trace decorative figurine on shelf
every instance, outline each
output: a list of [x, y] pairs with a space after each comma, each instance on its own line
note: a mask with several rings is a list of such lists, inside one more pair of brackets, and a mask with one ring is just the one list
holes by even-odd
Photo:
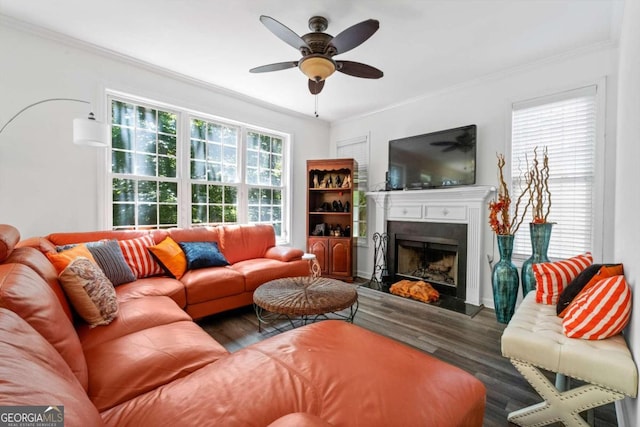
[[312, 236], [323, 236], [325, 233], [325, 224], [323, 223], [316, 225], [314, 230], [311, 233]]
[[339, 212], [339, 208], [338, 201], [334, 200], [332, 203], [333, 212]]
[[337, 188], [341, 188], [343, 182], [340, 176], [341, 175], [337, 175], [335, 181], [335, 187]]
[[333, 182], [331, 176], [332, 175], [328, 175], [328, 177], [326, 181], [326, 188], [333, 188]]
[[318, 180], [318, 175], [316, 174], [314, 174], [313, 179], [313, 188], [320, 188], [320, 184]]
[[333, 233], [333, 235], [336, 237], [340, 237], [344, 234], [342, 234], [342, 229], [340, 225], [339, 224], [334, 228]]
[[350, 225], [347, 225], [344, 230], [344, 236], [347, 237], [351, 237], [351, 229]]
[[349, 175], [347, 175], [342, 183], [341, 188], [350, 188], [351, 186], [351, 176]]
[[346, 201], [344, 205], [344, 207], [343, 211], [346, 212], [350, 212], [350, 209], [351, 205], [349, 201]]

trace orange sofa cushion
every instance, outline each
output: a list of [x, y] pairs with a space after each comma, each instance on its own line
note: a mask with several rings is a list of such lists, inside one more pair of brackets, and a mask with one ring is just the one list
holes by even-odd
[[6, 260], [6, 263], [17, 263], [26, 265], [33, 270], [46, 281], [55, 294], [69, 320], [73, 322], [72, 312], [67, 297], [60, 284], [58, 278], [58, 273], [45, 255], [37, 249], [32, 247], [19, 247], [14, 250]]
[[[332, 425], [385, 426], [452, 426], [479, 427], [483, 425], [486, 391], [481, 381], [465, 371], [408, 346], [343, 321], [327, 320], [280, 334], [235, 352], [191, 374], [101, 413], [107, 424], [116, 425], [120, 419], [132, 425], [180, 425], [265, 426], [293, 412], [305, 412]], [[187, 401], [190, 407], [203, 409], [189, 411], [184, 409]]]
[[251, 259], [233, 264], [231, 268], [244, 276], [246, 291], [253, 291], [260, 285], [272, 280], [286, 277], [309, 276], [309, 266], [308, 261], [304, 260], [285, 262], [263, 258]]
[[90, 401], [83, 387], [60, 354], [36, 331], [25, 321], [12, 311], [0, 307], [0, 379], [0, 406], [29, 405], [64, 405], [64, 425], [68, 427], [103, 426], [104, 424], [99, 413]]
[[257, 258], [263, 258], [268, 249], [275, 246], [275, 233], [272, 225], [258, 224], [256, 225], [238, 225], [222, 226], [220, 230], [220, 236], [221, 250], [228, 262], [234, 264], [240, 261]]
[[145, 278], [121, 285], [115, 288], [119, 304], [120, 303], [133, 299], [146, 296], [169, 296], [180, 307], [184, 308], [186, 305], [186, 297], [185, 288], [182, 282], [176, 279], [168, 277], [158, 276], [154, 277]]
[[[123, 336], [92, 347], [84, 353], [90, 373], [88, 395], [100, 412], [105, 410], [184, 376], [229, 354], [223, 346], [214, 340], [202, 329], [191, 321], [182, 321], [150, 328]], [[154, 425], [144, 423], [140, 425]]]
[[157, 326], [183, 321], [190, 321], [191, 317], [170, 298], [165, 296], [142, 296], [119, 304], [118, 315], [107, 328], [92, 328], [85, 324], [77, 325], [77, 332], [84, 351], [102, 343], [136, 332]]
[[245, 278], [238, 272], [229, 267], [211, 267], [203, 269], [189, 270], [181, 279], [185, 287], [187, 302], [190, 305], [242, 293], [245, 289]]
[[177, 228], [168, 230], [168, 234], [174, 241], [179, 242], [209, 241], [215, 242], [219, 242], [219, 227], [197, 227], [193, 228]]
[[88, 375], [86, 363], [79, 339], [73, 325], [64, 312], [58, 301], [56, 296], [43, 279], [27, 266], [20, 264], [5, 264], [0, 266], [0, 305], [16, 313], [28, 323], [56, 349], [67, 363], [76, 376], [81, 385], [86, 389], [88, 385]]

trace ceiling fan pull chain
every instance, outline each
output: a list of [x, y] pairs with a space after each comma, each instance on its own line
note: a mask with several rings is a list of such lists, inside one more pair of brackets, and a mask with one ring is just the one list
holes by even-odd
[[318, 110], [318, 94], [316, 94], [315, 97], [315, 117], [317, 118], [319, 117]]

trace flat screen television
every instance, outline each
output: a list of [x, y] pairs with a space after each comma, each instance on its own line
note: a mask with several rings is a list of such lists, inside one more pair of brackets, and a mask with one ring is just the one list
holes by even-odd
[[398, 139], [389, 141], [389, 158], [387, 184], [387, 190], [404, 190], [437, 188], [475, 184], [476, 144], [476, 125], [468, 125], [462, 127]]

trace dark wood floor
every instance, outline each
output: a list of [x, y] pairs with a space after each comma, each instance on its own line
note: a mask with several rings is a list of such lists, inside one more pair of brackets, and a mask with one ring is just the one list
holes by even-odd
[[[463, 369], [480, 379], [487, 386], [487, 401], [484, 426], [508, 426], [507, 413], [540, 402], [540, 397], [507, 360], [500, 355], [500, 337], [505, 326], [496, 322], [493, 310], [485, 308], [473, 317], [362, 287], [359, 287], [359, 308], [354, 323], [363, 327], [407, 344]], [[231, 352], [267, 338], [279, 332], [271, 329], [258, 333], [257, 320], [252, 309], [248, 307], [202, 319], [198, 322], [204, 329]], [[614, 405], [610, 404], [595, 410], [595, 425], [601, 427], [617, 426]]]

